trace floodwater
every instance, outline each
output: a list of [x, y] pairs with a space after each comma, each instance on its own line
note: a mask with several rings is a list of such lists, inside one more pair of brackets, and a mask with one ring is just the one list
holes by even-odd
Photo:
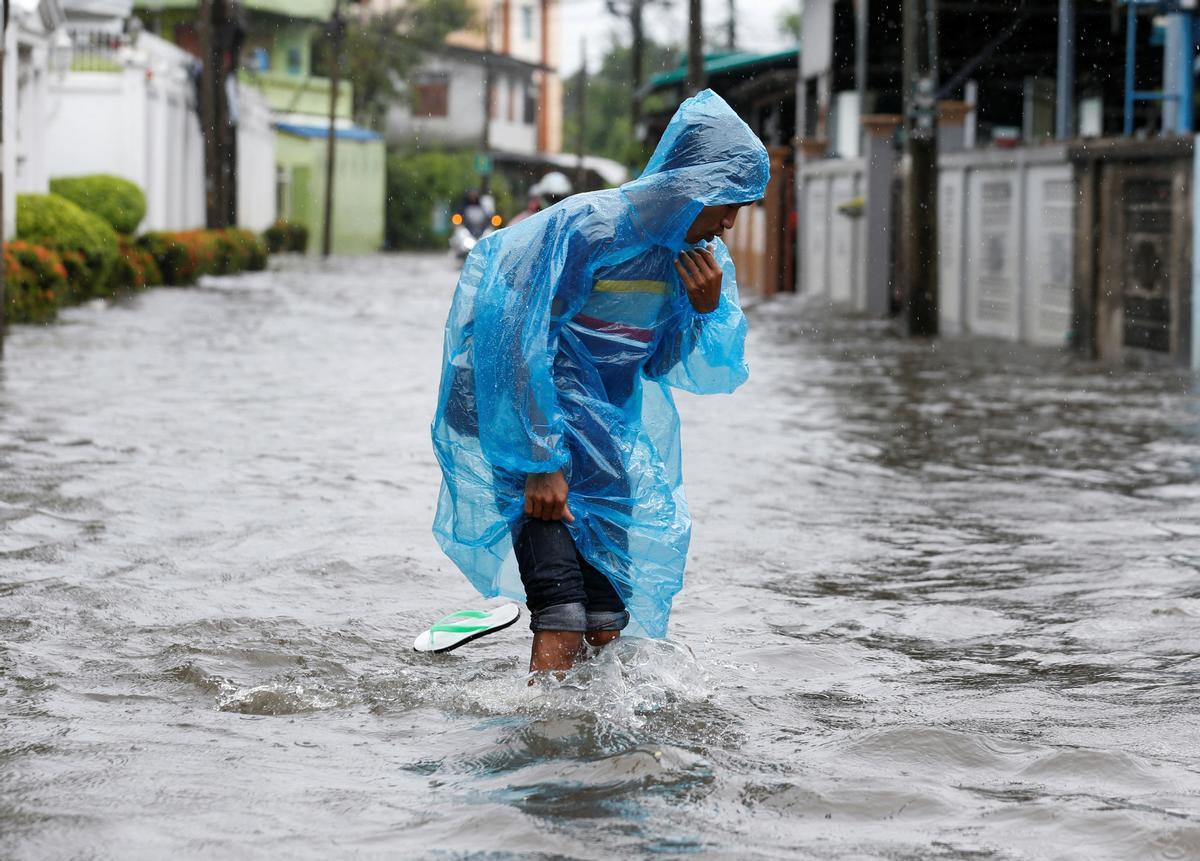
[[59, 326], [13, 330], [0, 375], [0, 858], [863, 859], [1183, 859], [1200, 857], [1200, 406], [1192, 381], [1171, 371], [1111, 370], [1012, 345], [897, 340], [877, 323], [841, 320], [791, 299], [752, 311], [752, 381], [733, 398], [682, 398], [686, 475], [696, 526], [687, 584], [676, 604], [671, 642], [622, 641], [555, 688], [524, 685], [529, 635], [523, 624], [446, 657], [413, 654], [412, 637], [444, 612], [479, 603], [429, 535], [438, 475], [427, 437], [443, 320], [456, 273], [442, 256], [277, 263], [275, 270], [68, 311]]

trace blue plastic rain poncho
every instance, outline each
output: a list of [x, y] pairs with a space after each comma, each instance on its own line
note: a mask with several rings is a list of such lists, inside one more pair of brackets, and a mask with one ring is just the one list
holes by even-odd
[[719, 239], [712, 250], [724, 273], [720, 306], [703, 316], [693, 309], [673, 267], [688, 230], [703, 206], [754, 201], [764, 196], [770, 165], [763, 144], [718, 95], [706, 90], [680, 106], [641, 177], [616, 189], [577, 195], [481, 241], [465, 262], [446, 326], [443, 371], [432, 440], [444, 476], [434, 528], [438, 543], [485, 597], [525, 598], [512, 547], [512, 537], [523, 516], [525, 474], [563, 469], [575, 522], [567, 525], [582, 556], [611, 579], [632, 614], [628, 633], [665, 637], [672, 598], [681, 589], [691, 520], [682, 488], [678, 417], [669, 387], [700, 393], [730, 393], [747, 378], [744, 349], [746, 322], [739, 306], [734, 264]]

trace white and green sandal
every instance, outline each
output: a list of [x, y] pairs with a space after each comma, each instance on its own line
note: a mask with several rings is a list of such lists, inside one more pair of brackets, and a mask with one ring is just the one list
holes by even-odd
[[419, 652], [442, 653], [450, 651], [479, 638], [511, 626], [520, 618], [520, 607], [515, 604], [507, 604], [489, 611], [463, 610], [447, 615], [417, 637], [413, 649]]

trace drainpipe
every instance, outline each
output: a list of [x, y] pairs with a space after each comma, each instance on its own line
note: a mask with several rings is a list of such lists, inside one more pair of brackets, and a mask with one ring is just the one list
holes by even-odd
[[1194, 119], [1195, 37], [1195, 14], [1193, 10], [1185, 9], [1173, 16], [1177, 27], [1177, 85], [1178, 99], [1176, 103], [1175, 131], [1179, 134], [1189, 134], [1193, 131]]
[[1060, 140], [1070, 139], [1074, 132], [1074, 57], [1075, 27], [1074, 0], [1059, 0], [1058, 23], [1056, 111], [1056, 138]]

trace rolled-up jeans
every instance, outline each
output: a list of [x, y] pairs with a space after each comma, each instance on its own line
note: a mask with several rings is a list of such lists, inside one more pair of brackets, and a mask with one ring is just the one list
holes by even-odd
[[531, 617], [530, 628], [534, 631], [558, 631], [587, 632], [624, 630], [629, 621], [629, 614], [619, 593], [607, 576], [589, 563], [579, 554], [568, 530], [561, 521], [549, 521], [528, 518], [523, 521], [513, 543]]

